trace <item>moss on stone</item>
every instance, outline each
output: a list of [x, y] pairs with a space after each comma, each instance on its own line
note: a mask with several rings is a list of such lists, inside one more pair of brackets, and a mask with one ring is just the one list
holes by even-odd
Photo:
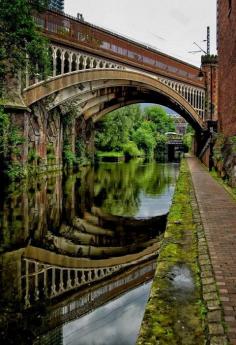
[[168, 219], [167, 227], [158, 259], [156, 272], [152, 287], [149, 301], [147, 305], [144, 318], [137, 343], [138, 345], [145, 344], [173, 345], [177, 344], [192, 345], [200, 345], [205, 343], [204, 328], [202, 320], [204, 316], [203, 304], [201, 297], [197, 247], [196, 228], [193, 218], [193, 213], [191, 205], [191, 183], [186, 161], [183, 160], [181, 166], [180, 173]]

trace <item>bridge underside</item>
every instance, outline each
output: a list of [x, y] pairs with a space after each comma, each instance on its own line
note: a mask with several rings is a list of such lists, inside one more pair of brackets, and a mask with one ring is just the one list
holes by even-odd
[[204, 123], [202, 119], [192, 106], [179, 94], [174, 90], [162, 83], [157, 78], [147, 74], [134, 71], [108, 70], [89, 70], [69, 73], [49, 80], [27, 89], [24, 93], [24, 98], [26, 105], [30, 107], [40, 102], [44, 104], [48, 112], [58, 107], [66, 114], [66, 110], [69, 103], [78, 111], [78, 117], [83, 115], [85, 120], [92, 119], [95, 123], [104, 115], [111, 111], [129, 104], [145, 102], [146, 103], [154, 103], [166, 106], [174, 110], [185, 118], [193, 127], [197, 131], [202, 131], [204, 128]]
[[131, 104], [144, 102], [164, 105], [174, 110], [184, 118], [194, 128], [200, 139], [205, 131], [205, 124], [202, 117], [194, 107], [178, 92], [161, 81], [156, 77], [145, 73], [132, 70], [106, 69], [77, 71], [57, 76], [36, 84], [24, 90], [23, 95], [24, 104], [29, 111], [19, 110], [13, 121], [22, 129], [22, 134], [26, 139], [22, 147], [21, 162], [32, 165], [35, 171], [42, 167], [42, 171], [61, 168], [63, 158], [65, 158], [65, 150], [69, 149], [70, 153], [75, 153], [77, 158], [80, 154], [79, 147], [83, 147], [89, 160], [94, 158], [94, 139], [95, 123], [108, 113], [118, 108]]

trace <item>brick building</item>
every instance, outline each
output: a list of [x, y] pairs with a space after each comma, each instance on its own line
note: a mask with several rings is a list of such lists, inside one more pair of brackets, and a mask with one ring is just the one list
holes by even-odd
[[217, 7], [218, 34], [217, 37], [219, 61], [219, 130], [227, 137], [236, 135], [236, 0], [217, 0], [218, 9]]

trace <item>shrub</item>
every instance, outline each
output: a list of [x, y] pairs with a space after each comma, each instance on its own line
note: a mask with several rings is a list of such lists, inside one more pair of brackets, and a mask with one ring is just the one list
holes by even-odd
[[123, 151], [125, 156], [128, 157], [137, 157], [141, 155], [141, 153], [136, 144], [134, 141], [130, 141], [124, 145], [123, 146]]

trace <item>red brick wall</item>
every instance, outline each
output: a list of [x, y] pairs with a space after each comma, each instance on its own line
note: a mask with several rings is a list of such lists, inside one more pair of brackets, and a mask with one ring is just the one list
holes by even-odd
[[211, 62], [212, 63], [206, 63], [202, 64], [202, 69], [204, 73], [205, 77], [205, 82], [207, 93], [206, 95], [207, 99], [206, 108], [205, 121], [210, 120], [217, 121], [218, 117], [218, 65], [217, 60], [215, 63]]
[[230, 0], [218, 0], [218, 38], [219, 72], [219, 123], [220, 129], [226, 137], [236, 135], [236, 0], [231, 0], [231, 12], [229, 6]]

